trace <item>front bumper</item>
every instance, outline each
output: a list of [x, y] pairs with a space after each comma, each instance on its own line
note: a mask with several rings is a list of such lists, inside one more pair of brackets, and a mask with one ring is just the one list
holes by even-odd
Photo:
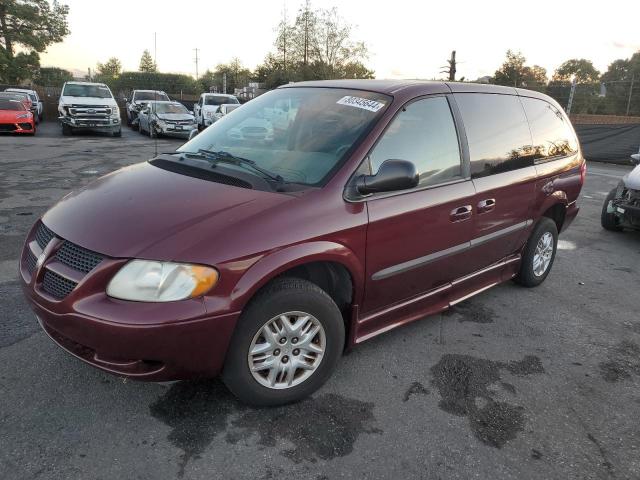
[[[126, 261], [122, 259], [102, 258], [97, 265], [86, 274], [77, 271], [63, 262], [58, 254], [66, 241], [56, 236], [42, 243], [47, 245], [43, 248], [38, 243], [37, 226], [30, 233], [22, 253], [19, 269], [24, 293], [40, 324], [49, 337], [63, 349], [92, 366], [117, 375], [144, 380], [162, 381], [215, 376], [221, 371], [232, 334], [240, 312], [207, 312], [203, 298], [163, 303], [130, 302], [108, 297], [105, 292], [107, 283]], [[76, 284], [66, 293], [58, 297], [47, 286], [46, 276], [53, 273]]]
[[35, 132], [35, 122], [19, 122], [13, 123], [0, 124], [0, 133], [8, 133], [27, 134], [31, 134]]
[[168, 124], [167, 127], [162, 128], [158, 128], [158, 132], [163, 135], [184, 138], [188, 138], [191, 131], [197, 129], [197, 125], [182, 125], [180, 129], [178, 129], [174, 126]]
[[75, 129], [89, 129], [99, 131], [110, 131], [119, 130], [121, 127], [121, 122], [120, 118], [98, 118], [94, 119], [76, 118], [68, 116], [59, 116], [58, 118], [61, 123], [66, 124]]

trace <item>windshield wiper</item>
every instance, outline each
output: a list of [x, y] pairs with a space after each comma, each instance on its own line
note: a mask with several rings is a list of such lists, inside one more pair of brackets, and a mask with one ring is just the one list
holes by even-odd
[[[218, 162], [224, 162], [238, 166], [251, 168], [266, 177], [279, 184], [283, 184], [286, 183], [281, 175], [272, 172], [257, 165], [255, 161], [234, 155], [225, 151], [215, 151], [204, 149], [198, 149], [197, 154], [207, 157], [212, 160], [213, 160], [214, 164]], [[194, 155], [190, 152], [178, 152], [180, 153], [184, 153], [188, 155]]]

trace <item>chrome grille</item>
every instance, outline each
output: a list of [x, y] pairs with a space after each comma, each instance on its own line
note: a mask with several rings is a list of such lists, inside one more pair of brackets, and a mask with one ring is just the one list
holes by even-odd
[[56, 259], [62, 263], [76, 270], [86, 273], [90, 272], [94, 268], [102, 261], [104, 257], [96, 253], [79, 246], [68, 241], [64, 241], [64, 243], [56, 253]]
[[52, 296], [57, 299], [62, 299], [69, 295], [76, 286], [77, 284], [47, 269], [44, 274], [42, 286], [43, 290]]

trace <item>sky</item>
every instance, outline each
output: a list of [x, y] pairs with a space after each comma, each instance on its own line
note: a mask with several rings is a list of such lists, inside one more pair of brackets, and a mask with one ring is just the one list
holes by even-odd
[[[312, 7], [326, 8], [337, 7], [342, 17], [354, 26], [352, 39], [365, 42], [370, 53], [365, 65], [374, 70], [376, 78], [439, 78], [452, 49], [457, 50], [458, 76], [471, 80], [494, 73], [504, 60], [507, 49], [522, 51], [529, 65], [536, 64], [545, 67], [550, 75], [564, 61], [570, 58], [588, 58], [602, 72], [614, 59], [627, 58], [640, 49], [640, 0], [610, 0], [603, 2], [564, 0], [539, 0], [532, 2], [486, 0], [482, 1], [374, 0], [312, 0]], [[61, 43], [53, 45], [41, 56], [41, 66], [54, 66], [84, 72], [113, 56], [121, 60], [125, 70], [137, 70], [142, 51], [146, 48], [154, 54], [154, 31], [157, 39], [157, 61], [160, 71], [195, 75], [195, 48], [199, 49], [199, 73], [237, 57], [252, 70], [273, 47], [275, 29], [285, 9], [291, 20], [304, 0], [243, 0], [237, 3], [225, 1], [111, 0], [107, 2], [92, 0], [60, 0], [70, 6], [69, 23], [71, 34]]]

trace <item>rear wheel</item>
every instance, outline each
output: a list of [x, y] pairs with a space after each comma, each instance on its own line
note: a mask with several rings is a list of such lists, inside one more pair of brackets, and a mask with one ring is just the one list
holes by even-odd
[[263, 406], [280, 405], [300, 400], [313, 393], [330, 377], [343, 350], [345, 334], [344, 323], [339, 309], [330, 297], [315, 284], [301, 279], [283, 278], [273, 282], [253, 299], [240, 318], [228, 350], [222, 377], [228, 388], [242, 401], [249, 404]]
[[609, 203], [616, 197], [617, 188], [610, 191], [605, 200], [602, 208], [601, 215], [601, 224], [604, 229], [611, 231], [620, 231], [623, 229], [619, 224], [619, 220], [617, 216], [613, 213], [609, 213]]
[[520, 270], [516, 278], [517, 282], [528, 287], [533, 287], [539, 285], [545, 280], [549, 273], [553, 264], [557, 250], [558, 230], [555, 222], [549, 218], [543, 217], [538, 223], [534, 229], [525, 247], [521, 262]]

